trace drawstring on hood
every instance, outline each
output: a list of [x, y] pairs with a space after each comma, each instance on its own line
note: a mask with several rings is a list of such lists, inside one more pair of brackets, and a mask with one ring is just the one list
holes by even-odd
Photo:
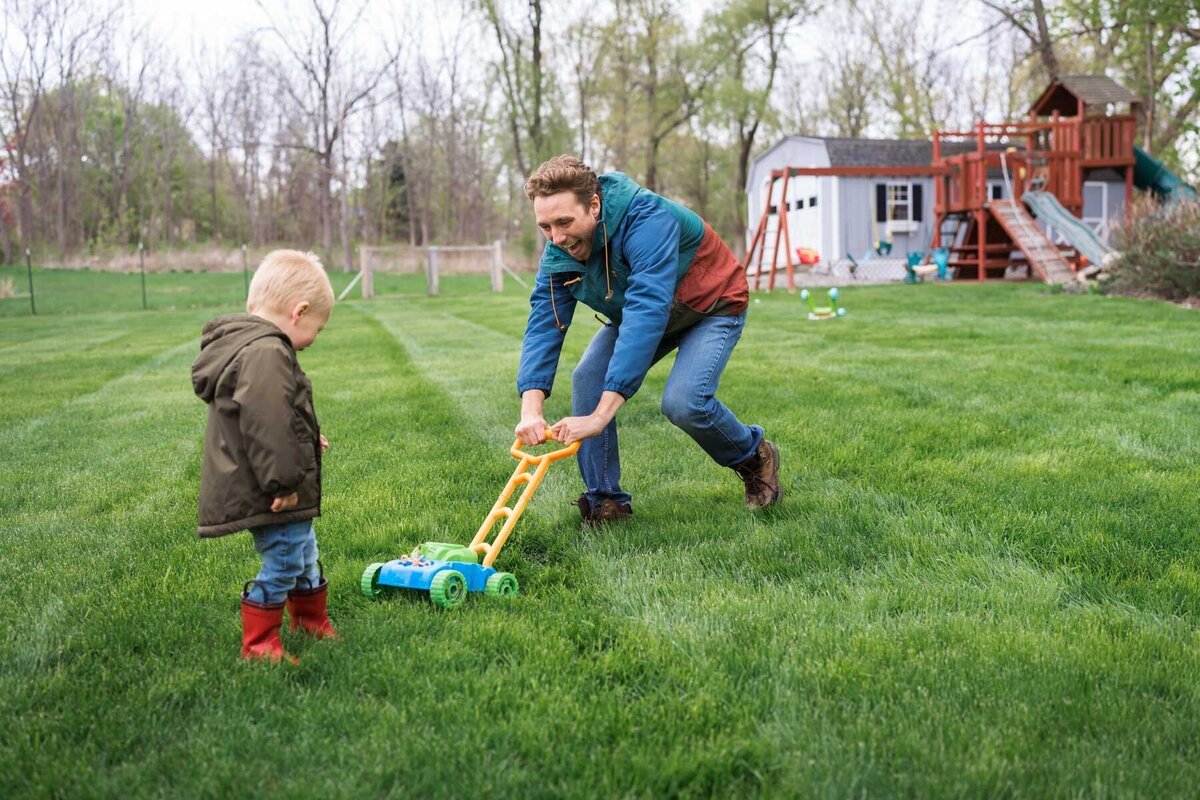
[[[606, 221], [602, 218], [598, 221], [603, 228], [603, 243], [606, 289], [605, 301], [611, 300], [613, 293], [611, 282], [611, 274], [609, 261], [608, 234]], [[549, 273], [549, 281], [551, 305], [556, 327], [561, 332], [567, 328], [562, 324], [557, 314], [554, 287], [554, 273]], [[564, 282], [563, 287], [565, 288], [582, 280], [581, 276]], [[604, 322], [605, 325], [611, 327], [610, 323]]]

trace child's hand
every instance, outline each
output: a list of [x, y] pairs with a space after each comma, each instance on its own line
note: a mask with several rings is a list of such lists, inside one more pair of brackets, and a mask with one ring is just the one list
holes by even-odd
[[298, 493], [294, 492], [286, 496], [277, 497], [273, 500], [270, 511], [276, 513], [295, 508], [298, 502]]
[[329, 442], [323, 434], [319, 434], [319, 442], [322, 454], [327, 450], [329, 446]]

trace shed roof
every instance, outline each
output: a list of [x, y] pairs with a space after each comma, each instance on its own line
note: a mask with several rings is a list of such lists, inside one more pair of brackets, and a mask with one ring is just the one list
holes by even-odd
[[931, 163], [932, 153], [931, 141], [921, 140], [869, 139], [863, 138], [825, 138], [825, 142], [831, 167], [854, 166], [927, 166]]

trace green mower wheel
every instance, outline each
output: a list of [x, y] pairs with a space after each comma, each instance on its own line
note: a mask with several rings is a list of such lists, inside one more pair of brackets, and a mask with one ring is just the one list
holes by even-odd
[[429, 592], [430, 598], [434, 605], [448, 610], [456, 608], [465, 601], [468, 591], [464, 576], [456, 570], [448, 569], [436, 574], [432, 581]]
[[378, 599], [384, 594], [384, 590], [379, 587], [377, 581], [379, 573], [384, 564], [380, 562], [369, 564], [364, 572], [360, 580], [360, 586], [363, 593], [369, 599]]
[[485, 586], [485, 595], [491, 597], [513, 598], [519, 593], [519, 585], [517, 580], [512, 573], [498, 572], [489, 577]]

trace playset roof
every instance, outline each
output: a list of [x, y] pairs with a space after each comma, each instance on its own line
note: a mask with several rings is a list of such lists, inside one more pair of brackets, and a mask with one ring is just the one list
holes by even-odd
[[1101, 75], [1063, 75], [1049, 85], [1031, 107], [1031, 111], [1040, 116], [1049, 116], [1054, 110], [1065, 116], [1078, 114], [1078, 104], [1104, 106], [1110, 104], [1133, 104], [1141, 101], [1134, 94], [1107, 76]]

